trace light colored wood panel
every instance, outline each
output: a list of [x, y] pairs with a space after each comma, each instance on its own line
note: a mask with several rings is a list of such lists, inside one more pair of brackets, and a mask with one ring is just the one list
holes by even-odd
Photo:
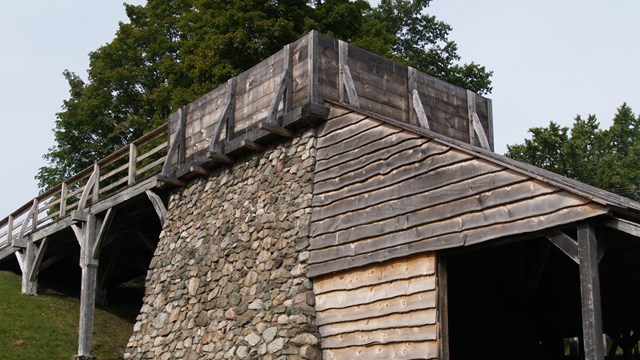
[[328, 360], [374, 360], [372, 359], [385, 360], [389, 359], [400, 360], [431, 359], [436, 359], [438, 355], [437, 352], [437, 341], [428, 341], [426, 342], [411, 342], [382, 345], [378, 345], [365, 347], [354, 347], [339, 349], [329, 349], [323, 350], [322, 355], [323, 359]]
[[422, 275], [433, 275], [435, 272], [435, 254], [422, 254], [412, 258], [406, 258], [394, 260], [383, 264], [373, 264], [365, 267], [323, 277], [314, 280], [314, 293], [317, 295], [333, 291], [342, 290], [350, 290], [367, 286], [384, 283], [396, 280], [409, 278]]
[[414, 327], [426, 325], [436, 324], [437, 310], [432, 308], [405, 313], [401, 313], [356, 321], [337, 323], [321, 326], [318, 329], [323, 338], [334, 335], [354, 332], [359, 331], [370, 331], [382, 329], [387, 329], [397, 327]]
[[[353, 211], [340, 215], [340, 219], [330, 218], [311, 224], [311, 234], [320, 244], [328, 240], [335, 244], [356, 240], [396, 230], [400, 227], [407, 228], [470, 212], [518, 201], [536, 196], [553, 192], [558, 189], [554, 186], [532, 180], [522, 182], [524, 176], [506, 171], [502, 173], [495, 173], [480, 177], [477, 182], [472, 180], [467, 182], [450, 185], [456, 189], [442, 188], [384, 203], [359, 211]], [[512, 184], [517, 181], [521, 182]]]
[[329, 293], [321, 294], [316, 296], [316, 311], [322, 311], [334, 308], [344, 308], [373, 302], [381, 300], [409, 294], [431, 290], [435, 289], [435, 275], [430, 276], [422, 276], [408, 279], [398, 280], [391, 283], [387, 283], [351, 290], [334, 291]]
[[342, 309], [333, 309], [317, 312], [316, 321], [317, 326], [329, 324], [361, 320], [398, 313], [404, 313], [433, 308], [436, 306], [436, 290], [429, 290], [431, 291], [422, 292], [409, 295], [396, 297], [391, 299], [386, 299], [375, 302]]
[[421, 341], [436, 340], [437, 336], [437, 326], [432, 324], [416, 327], [407, 327], [393, 328], [370, 331], [358, 331], [351, 333], [339, 334], [322, 338], [322, 347], [325, 349], [348, 348], [347, 347], [387, 344], [401, 342], [416, 342]]

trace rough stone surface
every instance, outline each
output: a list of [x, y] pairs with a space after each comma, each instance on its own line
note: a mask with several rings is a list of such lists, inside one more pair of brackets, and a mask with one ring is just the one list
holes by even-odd
[[142, 307], [124, 355], [124, 359], [317, 359], [319, 353], [319, 336], [315, 321], [311, 280], [306, 277], [315, 154], [315, 129], [297, 135], [287, 142], [270, 146], [264, 151], [238, 159], [235, 165], [218, 169], [209, 177], [194, 180], [171, 195], [166, 220], [146, 281], [146, 291]]

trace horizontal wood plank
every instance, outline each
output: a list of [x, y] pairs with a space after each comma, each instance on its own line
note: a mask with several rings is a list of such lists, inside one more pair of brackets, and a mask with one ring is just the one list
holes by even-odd
[[322, 311], [317, 313], [316, 322], [318, 326], [330, 324], [361, 320], [393, 314], [412, 312], [425, 309], [435, 308], [437, 295], [435, 290], [428, 291], [386, 299], [366, 304], [359, 305], [347, 308], [333, 309]]
[[381, 264], [373, 264], [366, 267], [351, 270], [337, 274], [332, 274], [328, 276], [314, 279], [314, 293], [317, 295], [339, 290], [350, 290], [372, 285], [424, 275], [432, 275], [436, 272], [434, 264], [435, 260], [434, 255], [422, 255], [409, 258], [399, 259]]
[[436, 341], [427, 341], [423, 342], [409, 342], [380, 345], [343, 348], [341, 349], [323, 349], [322, 354], [322, 358], [328, 360], [358, 360], [385, 359], [404, 360], [427, 359], [436, 359], [438, 355], [437, 350], [438, 346]]
[[344, 308], [373, 302], [384, 299], [435, 289], [435, 276], [422, 276], [412, 278], [399, 280], [389, 283], [380, 284], [352, 290], [344, 290], [321, 294], [316, 296], [316, 310], [321, 311], [334, 308]]
[[405, 313], [401, 313], [367, 319], [363, 320], [326, 325], [318, 327], [322, 338], [334, 335], [358, 331], [368, 331], [398, 327], [413, 327], [434, 324], [436, 324], [437, 314], [436, 309], [426, 309]]
[[[325, 349], [330, 349], [344, 348], [356, 346], [362, 346], [386, 344], [401, 342], [414, 342], [432, 340], [436, 340], [437, 336], [437, 325], [431, 324], [415, 327], [408, 327], [388, 328], [370, 331], [357, 331], [350, 333], [344, 333], [331, 336], [322, 337], [322, 347]], [[406, 316], [410, 316], [408, 313]]]

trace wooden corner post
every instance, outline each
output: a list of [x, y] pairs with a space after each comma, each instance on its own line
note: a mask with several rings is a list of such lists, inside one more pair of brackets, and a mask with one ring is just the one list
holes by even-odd
[[585, 356], [585, 360], [600, 360], [604, 359], [604, 347], [602, 321], [598, 259], [598, 245], [594, 229], [589, 223], [583, 223], [578, 226], [578, 252], [580, 261], [579, 265], [580, 273], [580, 281], [582, 309], [583, 336]]

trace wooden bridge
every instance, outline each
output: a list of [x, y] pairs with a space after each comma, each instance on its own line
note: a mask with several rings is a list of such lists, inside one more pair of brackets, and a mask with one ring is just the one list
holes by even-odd
[[229, 164], [246, 152], [258, 151], [271, 142], [291, 137], [296, 130], [327, 119], [330, 103], [341, 103], [382, 118], [389, 118], [433, 131], [458, 141], [491, 149], [493, 145], [492, 113], [490, 100], [417, 71], [320, 34], [314, 31], [216, 89], [171, 114], [167, 123], [28, 202], [0, 221], [0, 261], [15, 254], [22, 272], [22, 292], [36, 295], [38, 273], [60, 263], [79, 263], [81, 271], [81, 307], [78, 358], [90, 357], [94, 302], [102, 290], [146, 273], [163, 224], [171, 187], [184, 186], [190, 178], [209, 175], [212, 168]]

